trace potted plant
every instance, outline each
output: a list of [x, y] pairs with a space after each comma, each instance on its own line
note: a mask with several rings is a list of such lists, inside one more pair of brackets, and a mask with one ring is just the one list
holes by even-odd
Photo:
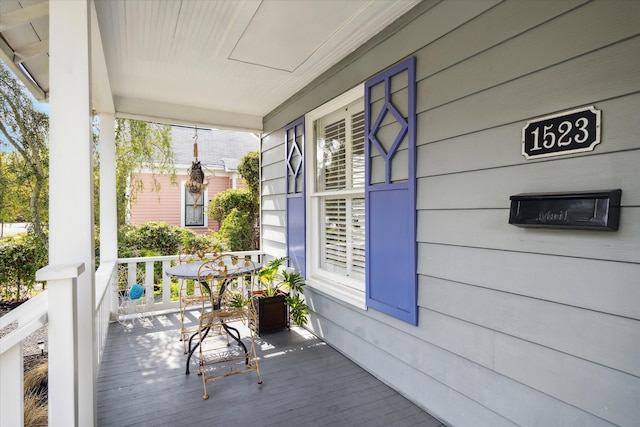
[[301, 274], [283, 268], [283, 264], [288, 257], [274, 258], [258, 271], [259, 288], [255, 293], [258, 322], [257, 329], [258, 334], [281, 329], [289, 326], [289, 318], [302, 327], [306, 324], [308, 315], [308, 307], [301, 296], [304, 292], [305, 281]]

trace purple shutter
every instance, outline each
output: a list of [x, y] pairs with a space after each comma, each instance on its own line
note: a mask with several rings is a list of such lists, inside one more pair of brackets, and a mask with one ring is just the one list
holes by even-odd
[[[366, 223], [366, 284], [367, 306], [417, 326], [416, 216], [416, 165], [415, 58], [412, 57], [367, 81], [365, 85], [365, 189]], [[400, 152], [406, 152], [406, 161], [400, 156], [393, 158]], [[397, 169], [393, 175], [392, 167]]]
[[286, 126], [285, 131], [286, 173], [286, 219], [287, 241], [287, 255], [289, 259], [289, 265], [305, 276], [306, 245], [305, 236], [305, 178], [304, 155], [304, 116]]

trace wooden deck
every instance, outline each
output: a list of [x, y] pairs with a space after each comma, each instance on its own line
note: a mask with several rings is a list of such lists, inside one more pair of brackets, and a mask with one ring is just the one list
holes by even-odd
[[137, 322], [133, 328], [127, 330], [117, 323], [110, 325], [108, 341], [97, 382], [98, 426], [173, 426], [194, 425], [259, 426], [278, 425], [331, 426], [444, 426], [440, 422], [391, 389], [338, 352], [305, 330], [297, 327], [257, 338], [258, 355], [263, 384], [258, 385], [255, 372], [230, 377], [208, 384], [209, 400], [202, 400], [203, 390], [201, 377], [196, 374], [196, 362], [192, 361], [190, 375], [185, 375], [185, 357], [179, 339], [179, 316], [175, 313], [155, 316], [147, 325]]

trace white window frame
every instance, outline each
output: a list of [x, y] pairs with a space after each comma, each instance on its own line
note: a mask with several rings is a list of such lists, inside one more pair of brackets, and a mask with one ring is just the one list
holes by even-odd
[[186, 202], [186, 192], [185, 185], [187, 181], [182, 179], [180, 182], [181, 193], [180, 197], [181, 209], [181, 227], [191, 229], [208, 228], [208, 215], [206, 214], [208, 201], [208, 190], [206, 187], [202, 195], [203, 201], [203, 207], [204, 225], [200, 226], [200, 225], [195, 226], [193, 225], [186, 225], [186, 212], [185, 208]]
[[[366, 285], [364, 275], [361, 280], [328, 271], [320, 268], [320, 259], [319, 238], [324, 221], [320, 216], [320, 205], [322, 196], [329, 194], [328, 192], [319, 192], [315, 190], [316, 180], [316, 142], [314, 132], [316, 121], [362, 98], [364, 108], [364, 83], [337, 97], [305, 115], [305, 140], [307, 145], [306, 168], [306, 219], [307, 263], [306, 267], [307, 275], [306, 282], [308, 286], [362, 309], [366, 309]], [[353, 190], [342, 190], [342, 194], [361, 194], [364, 199], [364, 187]], [[332, 195], [337, 193], [331, 191]]]

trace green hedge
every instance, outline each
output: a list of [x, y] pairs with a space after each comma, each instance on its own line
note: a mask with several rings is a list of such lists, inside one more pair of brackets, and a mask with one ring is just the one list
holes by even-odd
[[[206, 247], [208, 252], [221, 252], [231, 250], [246, 250], [251, 228], [246, 214], [233, 209], [230, 216], [224, 221], [221, 233], [213, 233], [205, 235], [199, 235], [190, 230], [158, 222], [151, 222], [138, 226], [125, 226], [120, 228], [118, 240], [118, 258], [177, 255], [182, 248], [191, 247]], [[48, 264], [48, 248], [38, 240], [34, 234], [30, 233], [3, 239], [0, 243], [0, 298], [5, 301], [20, 301], [30, 297], [37, 284], [35, 277], [36, 271]], [[154, 274], [157, 284], [162, 282], [161, 263], [156, 263]], [[96, 266], [99, 261], [99, 232], [96, 232]], [[139, 271], [143, 274], [145, 269], [141, 263]], [[126, 283], [125, 276], [122, 283]]]
[[209, 204], [207, 212], [208, 216], [216, 220], [221, 227], [225, 219], [232, 211], [234, 208], [249, 215], [249, 220], [253, 221], [256, 214], [256, 208], [254, 199], [249, 190], [241, 189], [228, 189], [223, 192], [217, 194]]
[[229, 251], [243, 251], [253, 249], [253, 224], [248, 213], [240, 211], [234, 207], [224, 220], [218, 234], [226, 243]]
[[189, 236], [194, 234], [192, 231], [160, 222], [149, 222], [143, 225], [133, 226], [124, 226], [120, 228], [118, 239], [118, 257], [135, 257], [148, 256], [171, 255], [177, 254], [182, 247], [183, 240]]
[[33, 233], [27, 233], [3, 239], [0, 243], [0, 298], [5, 301], [21, 301], [28, 298], [32, 294], [36, 287], [35, 275], [37, 270], [47, 265], [48, 259], [48, 249]]

